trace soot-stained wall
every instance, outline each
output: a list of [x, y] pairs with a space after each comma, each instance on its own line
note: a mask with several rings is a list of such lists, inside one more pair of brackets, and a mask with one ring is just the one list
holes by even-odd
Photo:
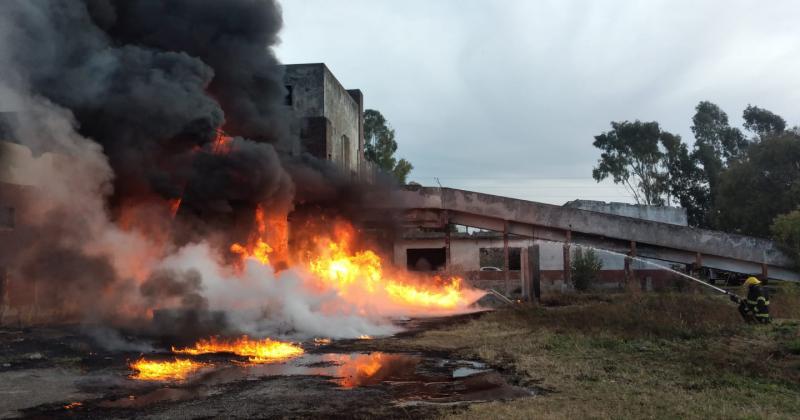
[[[284, 66], [285, 72], [284, 80], [288, 91], [287, 105], [291, 106], [295, 116], [301, 120], [300, 136], [306, 151], [318, 157], [325, 158], [337, 164], [354, 178], [359, 175], [363, 158], [363, 98], [359, 90], [346, 90], [325, 65], [321, 63], [312, 64], [296, 64]], [[319, 118], [324, 118], [328, 123], [321, 123]], [[320, 145], [325, 144], [324, 153]]]

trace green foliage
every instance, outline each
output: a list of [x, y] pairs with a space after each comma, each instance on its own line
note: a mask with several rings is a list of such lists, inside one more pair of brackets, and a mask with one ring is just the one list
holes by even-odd
[[377, 110], [367, 109], [364, 114], [365, 149], [364, 154], [367, 160], [373, 162], [384, 171], [393, 175], [400, 183], [405, 184], [407, 176], [414, 167], [411, 163], [404, 159], [397, 160], [394, 156], [398, 146], [395, 137], [395, 131], [391, 127], [383, 115]]
[[614, 183], [625, 185], [639, 204], [654, 205], [664, 205], [664, 196], [667, 191], [666, 182], [668, 175], [662, 164], [663, 153], [659, 146], [663, 134], [672, 135], [662, 132], [657, 122], [642, 122], [638, 120], [632, 122], [611, 122], [612, 130], [596, 136], [593, 145], [602, 151], [600, 159], [592, 174], [595, 180], [600, 181], [610, 177]]
[[664, 147], [663, 163], [667, 171], [667, 179], [668, 195], [672, 200], [668, 198], [667, 203], [674, 201], [687, 210], [688, 223], [692, 226], [708, 226], [707, 215], [710, 204], [709, 192], [702, 169], [698, 165], [696, 154], [690, 153], [686, 144], [682, 142], [680, 137], [663, 131], [661, 140]]
[[768, 110], [754, 106], [750, 105], [743, 111], [744, 126], [747, 130], [761, 138], [782, 133], [786, 127], [786, 121], [781, 117]]
[[615, 183], [626, 185], [638, 204], [655, 205], [677, 204], [686, 209], [690, 226], [708, 227], [760, 236], [768, 236], [771, 222], [778, 215], [794, 210], [800, 203], [800, 162], [796, 159], [800, 145], [800, 135], [796, 129], [787, 131], [785, 119], [767, 110], [750, 105], [743, 111], [744, 127], [754, 135], [751, 142], [738, 128], [730, 126], [727, 114], [714, 103], [703, 101], [696, 105], [692, 128], [695, 138], [694, 147], [690, 150], [680, 137], [660, 129], [658, 122], [611, 122], [612, 130], [596, 136], [593, 144], [603, 152], [592, 174], [597, 182], [610, 177]]
[[740, 157], [747, 148], [747, 141], [739, 129], [730, 127], [727, 114], [716, 105], [708, 101], [702, 101], [695, 107], [696, 112], [692, 119], [693, 123], [692, 130], [695, 136], [695, 142], [693, 154], [701, 169], [701, 183], [706, 186], [708, 192], [703, 203], [702, 212], [707, 213], [714, 204], [714, 200], [717, 194], [720, 174], [726, 167], [729, 161]]
[[778, 242], [782, 249], [788, 254], [794, 258], [796, 267], [800, 267], [800, 210], [793, 211], [776, 217], [771, 227], [771, 231], [774, 239]]
[[770, 226], [777, 216], [797, 209], [800, 204], [800, 134], [793, 131], [786, 131], [779, 135], [771, 136], [751, 145], [748, 150], [747, 158], [733, 163], [720, 175], [720, 183], [714, 210], [715, 226], [721, 229], [751, 235], [766, 237], [770, 235]]
[[573, 256], [571, 267], [571, 275], [574, 285], [577, 290], [584, 291], [588, 289], [592, 283], [597, 281], [602, 266], [602, 262], [593, 249], [587, 249], [577, 248]]
[[413, 165], [405, 159], [401, 158], [402, 159], [398, 160], [391, 172], [394, 176], [401, 184], [405, 184], [408, 175], [411, 171], [413, 169]]

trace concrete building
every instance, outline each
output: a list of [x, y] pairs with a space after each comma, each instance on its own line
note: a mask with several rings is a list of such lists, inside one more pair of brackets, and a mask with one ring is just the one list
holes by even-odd
[[[571, 287], [564, 274], [564, 268], [580, 249], [587, 249], [575, 244], [568, 248], [570, 259], [564, 259], [564, 243], [510, 235], [507, 242], [509, 251], [509, 283], [505, 282], [504, 241], [502, 232], [452, 233], [448, 239], [444, 233], [424, 232], [409, 230], [404, 233], [400, 239], [395, 241], [393, 260], [396, 265], [414, 271], [447, 271], [461, 275], [476, 287], [497, 289], [502, 292], [508, 288], [512, 294], [519, 294], [522, 287], [522, 271], [528, 264], [526, 250], [536, 245], [539, 257], [540, 288], [545, 291], [568, 291]], [[677, 275], [660, 267], [687, 269], [686, 263], [673, 266], [667, 262], [643, 258], [642, 261], [630, 261], [628, 270], [635, 270], [637, 279], [642, 290], [649, 291], [672, 287]], [[596, 249], [596, 253], [602, 264], [599, 281], [594, 287], [604, 289], [620, 289], [624, 287], [626, 264], [626, 255]], [[449, 266], [447, 256], [449, 240]]]
[[[668, 287], [682, 288], [687, 281], [672, 269], [696, 272], [703, 270], [715, 270], [743, 275], [757, 275], [766, 280], [800, 281], [792, 259], [772, 241], [717, 231], [693, 228], [677, 223], [673, 216], [668, 222], [534, 202], [456, 189], [416, 186], [370, 198], [368, 202], [378, 210], [391, 209], [398, 213], [398, 219], [407, 229], [393, 244], [393, 263], [413, 270], [432, 271], [440, 270], [463, 275], [477, 285], [512, 292], [516, 290], [529, 297], [550, 289], [567, 290], [571, 283], [569, 268], [578, 250], [595, 249], [603, 263], [598, 286], [650, 290]], [[452, 226], [485, 230], [474, 235]], [[495, 268], [493, 272], [480, 271], [487, 264]], [[492, 263], [484, 259], [494, 256]]]
[[688, 219], [686, 209], [677, 207], [659, 206], [652, 206], [614, 202], [608, 203], [599, 201], [587, 200], [574, 200], [564, 204], [564, 207], [580, 209], [584, 210], [634, 218], [678, 225], [683, 226], [688, 226]]
[[295, 116], [301, 121], [296, 134], [300, 137], [304, 151], [319, 158], [326, 159], [335, 163], [353, 178], [370, 176], [372, 168], [364, 159], [364, 144], [363, 95], [359, 89], [345, 89], [324, 63], [284, 65], [284, 80], [287, 90], [286, 105], [291, 107]]

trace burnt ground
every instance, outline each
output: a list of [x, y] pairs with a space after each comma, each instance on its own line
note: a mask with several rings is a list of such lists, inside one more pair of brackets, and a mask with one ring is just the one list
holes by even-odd
[[[413, 418], [435, 415], [445, 408], [451, 411], [456, 407], [476, 402], [522, 398], [535, 394], [535, 390], [513, 385], [515, 379], [479, 362], [459, 359], [444, 351], [405, 351], [396, 344], [429, 330], [446, 328], [477, 318], [480, 313], [453, 317], [409, 320], [404, 323], [406, 330], [395, 337], [372, 340], [341, 340], [323, 346], [305, 342], [306, 355], [289, 361], [267, 365], [249, 365], [235, 355], [209, 355], [192, 357], [211, 366], [180, 382], [153, 382], [133, 379], [128, 364], [141, 357], [169, 359], [174, 356], [163, 350], [103, 350], [86, 330], [79, 327], [0, 329], [0, 417], [5, 418], [176, 418], [291, 418], [314, 417], [339, 418]], [[365, 363], [376, 367], [365, 374], [358, 367]]]

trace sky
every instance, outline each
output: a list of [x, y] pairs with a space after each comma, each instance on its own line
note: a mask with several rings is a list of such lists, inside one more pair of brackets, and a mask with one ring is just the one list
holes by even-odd
[[741, 113], [748, 104], [764, 107], [784, 117], [790, 126], [800, 124], [800, 2], [794, 1], [570, 0], [535, 1], [531, 0], [283, 0], [284, 26], [276, 53], [283, 63], [325, 62], [345, 87], [362, 89], [366, 108], [379, 109], [395, 129], [399, 147], [397, 155], [408, 159], [415, 167], [409, 179], [427, 186], [440, 185], [557, 204], [576, 199], [632, 202], [624, 188], [608, 182], [597, 183], [590, 177], [600, 152], [592, 146], [593, 136], [609, 130], [611, 121], [633, 120], [656, 121], [692, 145], [691, 118], [698, 102], [709, 99], [727, 112], [733, 125], [742, 126]]

